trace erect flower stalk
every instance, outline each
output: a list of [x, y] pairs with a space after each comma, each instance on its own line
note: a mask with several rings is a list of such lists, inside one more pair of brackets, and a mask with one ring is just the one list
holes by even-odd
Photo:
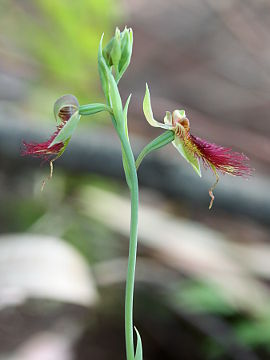
[[[53, 169], [53, 162], [62, 155], [82, 116], [95, 114], [102, 111], [106, 111], [110, 114], [112, 122], [121, 143], [123, 167], [131, 196], [131, 214], [129, 251], [125, 298], [125, 324], [126, 356], [127, 360], [143, 360], [141, 339], [138, 331], [133, 325], [133, 307], [135, 274], [137, 247], [139, 193], [137, 171], [142, 161], [147, 154], [168, 144], [172, 143], [182, 156], [201, 177], [200, 162], [207, 168], [211, 169], [216, 177], [216, 182], [209, 190], [211, 201], [209, 207], [211, 209], [214, 198], [213, 191], [219, 179], [218, 172], [238, 176], [248, 176], [251, 172], [248, 162], [248, 158], [244, 155], [201, 139], [191, 134], [190, 129], [190, 122], [186, 115], [184, 110], [176, 110], [171, 113], [167, 111], [163, 123], [156, 121], [153, 116], [150, 98], [150, 94], [147, 84], [143, 107], [145, 116], [150, 125], [167, 130], [151, 142], [143, 149], [136, 162], [132, 150], [129, 140], [127, 117], [130, 95], [123, 108], [122, 100], [118, 88], [118, 83], [129, 65], [132, 52], [133, 38], [132, 30], [125, 28], [122, 32], [117, 28], [114, 36], [103, 49], [101, 37], [98, 53], [98, 68], [102, 87], [107, 104], [95, 103], [80, 106], [76, 98], [72, 95], [65, 95], [56, 101], [54, 108], [57, 129], [48, 140], [42, 143], [24, 142], [24, 148], [21, 155], [32, 155], [40, 158], [44, 161], [50, 161], [51, 172], [49, 178], [51, 178]], [[134, 329], [137, 336], [136, 352], [134, 348]]]
[[[131, 196], [131, 211], [130, 234], [128, 265], [126, 282], [125, 301], [125, 328], [126, 354], [127, 360], [142, 360], [142, 345], [139, 332], [135, 329], [137, 336], [137, 343], [136, 354], [134, 348], [133, 304], [137, 247], [138, 221], [138, 210], [139, 194], [137, 173], [136, 169], [134, 156], [130, 145], [128, 133], [127, 120], [127, 115], [130, 96], [123, 107], [121, 98], [117, 84], [123, 74], [123, 69], [125, 70], [129, 63], [132, 50], [132, 29], [126, 29], [120, 34], [116, 29], [116, 35], [102, 50], [102, 39], [101, 39], [98, 56], [99, 72], [102, 86], [107, 103], [112, 109], [112, 121], [121, 143], [123, 165], [127, 183], [129, 187]], [[118, 60], [123, 58], [123, 62], [116, 60], [116, 57], [113, 57], [113, 44], [117, 43], [118, 50], [122, 49], [123, 53], [118, 54]], [[113, 64], [115, 71], [115, 77], [111, 68]], [[119, 40], [121, 43], [119, 46]]]

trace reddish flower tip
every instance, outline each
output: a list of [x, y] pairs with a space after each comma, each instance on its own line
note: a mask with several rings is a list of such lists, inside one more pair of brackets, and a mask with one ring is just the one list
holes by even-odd
[[251, 168], [248, 163], [250, 159], [242, 153], [234, 152], [229, 148], [225, 148], [216, 144], [208, 142], [190, 134], [191, 141], [195, 144], [197, 149], [196, 154], [203, 162], [206, 167], [211, 167], [212, 164], [216, 169], [222, 173], [226, 173], [232, 175], [245, 177], [250, 176], [252, 172]]
[[58, 156], [58, 155], [63, 148], [65, 144], [61, 142], [56, 144], [51, 147], [49, 147], [52, 142], [59, 132], [62, 127], [63, 126], [59, 126], [57, 130], [50, 138], [50, 139], [46, 141], [41, 143], [37, 143], [33, 142], [28, 143], [24, 141], [23, 142], [24, 147], [21, 152], [21, 156], [25, 156], [29, 155], [43, 159], [44, 161], [48, 161], [49, 160], [53, 157]]

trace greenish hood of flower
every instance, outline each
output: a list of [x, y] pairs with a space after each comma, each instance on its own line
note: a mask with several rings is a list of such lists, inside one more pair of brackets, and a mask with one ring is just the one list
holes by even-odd
[[54, 102], [54, 107], [53, 112], [54, 110], [54, 115], [57, 125], [61, 125], [61, 124], [69, 119], [72, 115], [74, 113], [78, 110], [79, 106], [79, 103], [77, 99], [74, 95], [70, 94], [66, 94], [57, 99], [55, 103]]

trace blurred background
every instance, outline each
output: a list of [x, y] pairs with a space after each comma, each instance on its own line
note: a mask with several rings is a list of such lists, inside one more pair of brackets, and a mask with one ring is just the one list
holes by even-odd
[[119, 84], [124, 101], [132, 91], [129, 119], [130, 136], [135, 153], [160, 133], [158, 129], [150, 128], [141, 112], [146, 80], [151, 88], [152, 104], [156, 118], [161, 120], [166, 110], [185, 109], [192, 125], [192, 133], [208, 140], [247, 154], [256, 171], [250, 180], [222, 176], [215, 193], [216, 197], [212, 211], [208, 210], [209, 200], [208, 189], [215, 180], [208, 170], [201, 180], [170, 145], [145, 159], [139, 171], [140, 189], [139, 242], [135, 302], [135, 323], [143, 339], [144, 359], [245, 360], [270, 359], [270, 222], [269, 166], [270, 158], [270, 42], [270, 2], [265, 0], [196, 1], [192, 0], [149, 1], [135, 0], [0, 0], [0, 313], [0, 360], [49, 360], [124, 359], [124, 283], [127, 261], [129, 225], [129, 196], [121, 164], [120, 146], [108, 117], [104, 114], [82, 119], [79, 128], [62, 158], [56, 162], [53, 179], [40, 191], [42, 182], [49, 174], [49, 165], [38, 160], [20, 157], [21, 141], [45, 141], [54, 130], [53, 104], [58, 97], [67, 93], [76, 95], [81, 104], [103, 101], [97, 68], [97, 50], [100, 37], [104, 31], [106, 42], [113, 35], [115, 27], [132, 27], [134, 32], [134, 47], [131, 65]]

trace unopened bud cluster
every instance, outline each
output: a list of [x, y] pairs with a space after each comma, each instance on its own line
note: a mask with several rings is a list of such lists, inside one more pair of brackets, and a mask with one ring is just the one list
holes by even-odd
[[122, 76], [130, 63], [130, 59], [132, 54], [133, 38], [133, 34], [131, 29], [125, 28], [121, 33], [119, 29], [120, 28], [116, 28], [115, 35], [108, 43], [104, 48], [102, 52], [104, 58], [106, 63], [109, 68], [113, 66], [114, 67], [116, 80], [119, 81]]

